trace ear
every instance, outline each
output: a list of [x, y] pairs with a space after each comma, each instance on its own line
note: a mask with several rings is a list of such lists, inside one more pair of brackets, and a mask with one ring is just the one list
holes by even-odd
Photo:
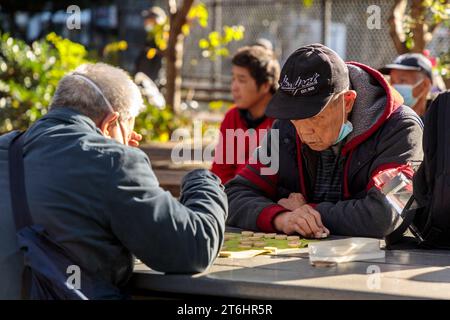
[[348, 90], [348, 91], [344, 93], [344, 101], [345, 111], [348, 115], [352, 110], [353, 106], [357, 96], [357, 92], [353, 90]]
[[266, 82], [261, 85], [260, 84], [259, 91], [265, 94], [269, 93], [270, 91], [271, 86], [269, 82]]
[[430, 91], [431, 85], [431, 81], [428, 77], [424, 77], [423, 80], [418, 83], [413, 89], [413, 96], [419, 98], [423, 97], [424, 95], [425, 97], [427, 96], [429, 91]]
[[98, 126], [104, 136], [109, 137], [111, 137], [112, 136], [110, 130], [111, 127], [115, 126], [117, 121], [119, 117], [119, 113], [117, 112], [113, 112], [115, 113], [108, 113], [100, 123]]

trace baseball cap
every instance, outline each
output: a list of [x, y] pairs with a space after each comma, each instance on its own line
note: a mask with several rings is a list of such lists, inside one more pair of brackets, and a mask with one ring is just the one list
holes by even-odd
[[290, 120], [311, 118], [321, 112], [325, 107], [334, 94], [341, 92], [349, 87], [350, 83], [347, 66], [335, 51], [321, 44], [311, 44], [298, 49], [289, 56], [282, 69], [279, 82], [279, 88], [270, 101], [266, 110], [266, 115], [278, 119], [286, 119]]
[[432, 80], [432, 65], [430, 60], [425, 56], [419, 53], [407, 53], [397, 57], [392, 64], [388, 64], [379, 70], [382, 74], [388, 74], [392, 69], [401, 70], [407, 70], [420, 71], [424, 73], [428, 77]]

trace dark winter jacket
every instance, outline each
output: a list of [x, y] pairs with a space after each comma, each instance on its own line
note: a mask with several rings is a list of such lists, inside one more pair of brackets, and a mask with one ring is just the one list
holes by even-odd
[[[343, 159], [343, 170], [341, 199], [335, 203], [330, 202], [310, 203], [321, 215], [323, 223], [333, 234], [353, 236], [382, 237], [392, 230], [398, 218], [374, 183], [373, 178], [376, 174], [386, 169], [401, 167], [401, 171], [410, 177], [414, 174], [412, 166], [422, 161], [422, 122], [413, 110], [402, 105], [403, 100], [399, 94], [391, 88], [379, 72], [367, 66], [357, 63], [348, 63], [352, 89], [357, 92], [357, 97], [350, 116], [354, 129], [347, 138], [341, 152]], [[279, 199], [287, 197], [294, 192], [303, 194], [307, 201], [311, 202], [315, 182], [318, 154], [307, 146], [302, 144], [291, 121], [281, 120], [275, 122], [271, 131], [253, 156], [253, 164], [249, 163], [226, 186], [229, 203], [229, 215], [227, 223], [241, 228], [274, 232], [273, 221], [277, 214], [288, 210], [276, 203]], [[279, 164], [275, 166], [272, 162], [262, 161], [262, 157], [267, 154], [271, 156], [278, 155]], [[275, 138], [277, 143], [272, 143]]]
[[[55, 108], [30, 128], [25, 134], [24, 157], [25, 181], [29, 206], [34, 223], [43, 226], [49, 235], [81, 262], [82, 269], [100, 276], [119, 288], [124, 287], [132, 274], [134, 255], [152, 268], [164, 272], [187, 273], [202, 271], [214, 261], [222, 244], [227, 210], [226, 196], [218, 178], [205, 169], [190, 172], [182, 181], [180, 202], [161, 188], [146, 154], [137, 148], [126, 146], [104, 137], [91, 119], [68, 108]], [[17, 239], [11, 208], [8, 168], [8, 145], [17, 132], [0, 136], [0, 299], [20, 299], [21, 275], [23, 263], [17, 244]], [[110, 296], [107, 291], [97, 296]]]

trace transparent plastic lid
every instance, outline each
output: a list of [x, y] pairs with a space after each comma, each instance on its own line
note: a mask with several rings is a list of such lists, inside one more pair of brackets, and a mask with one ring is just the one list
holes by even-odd
[[309, 256], [311, 263], [319, 261], [334, 262], [345, 262], [358, 260], [377, 259], [385, 257], [385, 252], [380, 249], [380, 240], [369, 238], [355, 238], [351, 238], [338, 240], [324, 241], [309, 244]]

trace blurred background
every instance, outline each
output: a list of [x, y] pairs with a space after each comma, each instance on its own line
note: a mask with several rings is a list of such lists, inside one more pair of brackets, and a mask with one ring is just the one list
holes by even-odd
[[[146, 141], [169, 141], [172, 131], [181, 126], [192, 128], [192, 120], [204, 121], [203, 132], [210, 127], [217, 127], [224, 113], [233, 102], [230, 93], [231, 69], [231, 56], [241, 46], [253, 44], [262, 39], [271, 45], [281, 63], [298, 47], [315, 42], [321, 42], [331, 47], [346, 60], [358, 61], [377, 68], [392, 61], [397, 55], [407, 52], [420, 52], [428, 56], [433, 63], [436, 76], [450, 88], [450, 4], [444, 0], [171, 0], [154, 0], [46, 1], [40, 0], [26, 1], [0, 0], [0, 133], [16, 129], [24, 129], [46, 112], [57, 83], [64, 73], [87, 61], [102, 61], [125, 68], [142, 86], [147, 95], [148, 108], [137, 120], [137, 130], [142, 132]], [[157, 91], [161, 92], [165, 99], [154, 99]], [[137, 77], [138, 71], [147, 76]]]

